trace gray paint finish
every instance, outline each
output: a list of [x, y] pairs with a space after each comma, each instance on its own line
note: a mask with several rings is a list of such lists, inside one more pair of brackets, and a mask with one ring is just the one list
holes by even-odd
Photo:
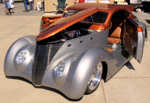
[[[109, 32], [108, 30], [104, 31], [98, 32], [95, 31], [92, 33], [88, 35], [82, 36], [74, 39], [68, 40], [60, 47], [54, 56], [51, 61], [47, 66], [45, 73], [43, 77], [42, 82], [39, 86], [44, 86], [52, 88], [54, 88], [60, 91], [68, 97], [72, 99], [78, 99], [83, 96], [87, 87], [88, 81], [94, 69], [98, 62], [106, 62], [108, 67], [106, 79], [105, 81], [109, 80], [110, 78], [120, 70], [123, 65], [131, 59], [131, 56], [127, 57], [122, 54], [121, 44], [118, 44], [116, 50], [115, 50], [111, 53], [106, 50], [106, 48], [111, 48], [113, 44], [108, 44], [107, 39]], [[16, 76], [24, 78], [32, 82], [32, 66], [34, 58], [35, 47], [36, 47], [35, 37], [25, 37], [16, 41], [10, 48], [7, 54], [5, 62], [5, 75], [8, 76]], [[15, 56], [18, 51], [24, 47], [30, 49], [31, 59], [30, 63], [23, 66], [22, 71], [17, 70], [14, 63]], [[54, 73], [54, 69], [60, 62], [65, 62], [65, 65], [64, 74], [62, 78], [56, 78], [55, 74]]]

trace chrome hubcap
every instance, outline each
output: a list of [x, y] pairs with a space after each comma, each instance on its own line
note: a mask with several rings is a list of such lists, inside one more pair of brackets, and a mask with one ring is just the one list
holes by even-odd
[[99, 62], [94, 70], [92, 75], [89, 81], [88, 82], [88, 89], [91, 91], [95, 90], [98, 86], [101, 80], [102, 72], [102, 66], [101, 62]]

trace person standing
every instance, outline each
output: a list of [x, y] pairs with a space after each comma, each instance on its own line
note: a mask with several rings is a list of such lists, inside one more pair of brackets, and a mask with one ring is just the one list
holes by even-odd
[[66, 6], [66, 0], [57, 0], [58, 4], [57, 9], [58, 10], [57, 13], [59, 14], [63, 13], [64, 10]]
[[14, 13], [14, 10], [13, 10], [15, 6], [14, 5], [14, 0], [9, 0], [9, 2], [10, 8], [8, 9], [11, 16], [12, 13]]
[[0, 3], [3, 3], [3, 0], [0, 0]]
[[33, 0], [24, 0], [24, 2], [25, 12], [29, 12], [28, 6], [28, 2], [29, 4], [30, 10], [33, 10]]
[[64, 10], [66, 6], [66, 0], [57, 0], [58, 4], [58, 7], [56, 8]]
[[37, 3], [37, 11], [41, 11], [41, 5], [42, 7], [41, 3], [41, 0], [38, 0]]
[[29, 4], [31, 12], [33, 9], [33, 0], [29, 0]]
[[28, 9], [28, 3], [27, 5], [28, 1], [29, 0], [24, 0], [24, 2], [25, 12], [26, 12], [30, 11]]
[[5, 11], [6, 15], [9, 15], [9, 8], [10, 10], [9, 0], [4, 0], [5, 7]]

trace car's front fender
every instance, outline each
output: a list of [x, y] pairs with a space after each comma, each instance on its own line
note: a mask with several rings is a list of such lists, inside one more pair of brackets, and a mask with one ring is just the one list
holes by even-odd
[[[27, 37], [23, 37], [17, 40], [12, 44], [7, 53], [5, 59], [4, 68], [4, 72], [6, 76], [10, 76], [21, 77], [30, 81], [32, 81], [32, 66], [34, 58], [34, 54], [36, 45], [35, 36], [25, 36]], [[26, 58], [25, 63], [21, 64], [20, 65], [16, 64], [15, 59], [18, 53], [22, 50], [24, 49], [27, 49], [29, 52], [28, 56]]]
[[[57, 89], [62, 92], [68, 97], [72, 99], [77, 99], [81, 98], [84, 94], [87, 87], [88, 81], [93, 71], [93, 70], [98, 62], [100, 62], [101, 58], [101, 50], [96, 48], [92, 49], [91, 49], [86, 52], [80, 53], [82, 54], [77, 56], [79, 57], [70, 56], [70, 58], [66, 59], [68, 66], [64, 68], [68, 70], [67, 74], [65, 74], [65, 77], [61, 77], [65, 79], [61, 79], [60, 81], [60, 83], [56, 81], [55, 76], [52, 74], [54, 73], [53, 68], [52, 69], [49, 65], [45, 73], [42, 83], [42, 85], [53, 88]], [[69, 66], [71, 67], [68, 67]], [[62, 80], [62, 83], [61, 81]]]

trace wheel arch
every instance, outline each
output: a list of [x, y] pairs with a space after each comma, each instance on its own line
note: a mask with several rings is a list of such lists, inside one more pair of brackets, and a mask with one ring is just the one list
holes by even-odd
[[[92, 73], [94, 66], [99, 62], [101, 62], [104, 67], [107, 67], [107, 63], [102, 59], [101, 55], [104, 54], [103, 50], [97, 48], [91, 49], [86, 52], [79, 57], [77, 65], [73, 67], [72, 71], [70, 71], [68, 78], [72, 78], [72, 80], [70, 81], [72, 81], [71, 85], [67, 86], [65, 86], [71, 88], [71, 93], [69, 89], [64, 91], [65, 92], [67, 92], [66, 95], [71, 98], [74, 99], [76, 99], [80, 97], [85, 93], [86, 87], [88, 83], [88, 81]], [[104, 72], [106, 72], [102, 75], [104, 75], [105, 78], [107, 73], [107, 69], [105, 70], [104, 68]], [[77, 69], [74, 69], [75, 68]], [[75, 75], [72, 75], [73, 74]]]
[[102, 78], [105, 82], [106, 81], [108, 70], [108, 65], [106, 61], [101, 61], [103, 68], [102, 67], [103, 71], [102, 74]]

